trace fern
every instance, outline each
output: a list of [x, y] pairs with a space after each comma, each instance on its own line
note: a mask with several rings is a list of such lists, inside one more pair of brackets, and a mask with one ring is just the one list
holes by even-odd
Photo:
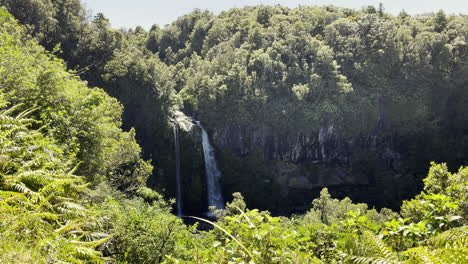
[[[105, 242], [111, 237], [102, 233], [94, 234], [92, 228], [96, 226], [92, 213], [83, 206], [80, 194], [85, 191], [87, 186], [80, 177], [73, 175], [76, 168], [69, 169], [67, 163], [52, 143], [40, 133], [29, 129], [29, 125], [35, 121], [25, 118], [36, 109], [28, 109], [15, 116], [11, 115], [21, 107], [17, 105], [6, 110], [0, 110], [0, 151], [3, 156], [0, 168], [0, 247], [6, 246], [5, 241], [9, 241], [13, 245], [24, 245], [24, 247], [10, 247], [3, 249], [7, 252], [19, 251], [29, 255], [35, 255], [35, 262], [52, 263], [81, 263], [85, 262], [102, 263], [106, 260], [101, 253], [94, 249]], [[42, 261], [42, 255], [47, 255], [52, 258], [46, 261]], [[9, 262], [14, 257], [8, 257], [5, 261]]]
[[64, 189], [64, 186], [69, 185], [73, 188], [74, 187], [80, 187], [73, 184], [80, 183], [83, 181], [81, 179], [73, 178], [68, 178], [66, 179], [57, 179], [46, 186], [45, 186], [38, 192], [42, 195], [45, 196], [49, 195], [54, 192], [57, 192], [59, 189], [62, 193]]
[[[395, 264], [400, 263], [397, 253], [393, 252], [390, 248], [386, 246], [384, 242], [375, 234], [370, 231], [365, 230], [358, 240], [360, 241], [355, 241], [353, 237], [347, 238], [352, 240], [353, 246], [345, 248], [343, 249], [349, 251], [343, 253], [343, 254], [348, 262], [358, 264]], [[360, 256], [353, 254], [359, 253], [364, 254]], [[349, 243], [345, 244], [349, 246]]]
[[405, 251], [403, 255], [406, 256], [406, 262], [409, 263], [426, 263], [441, 264], [446, 263], [441, 259], [439, 259], [436, 255], [435, 257], [434, 251], [424, 247], [415, 247]]
[[400, 263], [402, 262], [397, 262], [385, 259], [373, 257], [359, 257], [351, 256], [350, 259], [354, 264], [393, 264]]
[[18, 183], [11, 183], [10, 188], [15, 191], [25, 194], [29, 195], [33, 193], [34, 192], [27, 187], [26, 187], [24, 183], [20, 182]]
[[468, 226], [461, 226], [463, 227], [454, 228], [446, 231], [438, 235], [427, 240], [422, 246], [409, 249], [402, 254], [407, 258], [407, 263], [436, 263], [434, 264], [442, 263], [468, 263]]
[[429, 245], [438, 248], [446, 248], [448, 247], [453, 248], [457, 248], [468, 247], [468, 226], [461, 226], [463, 227], [454, 228], [446, 231], [428, 240], [427, 243]]

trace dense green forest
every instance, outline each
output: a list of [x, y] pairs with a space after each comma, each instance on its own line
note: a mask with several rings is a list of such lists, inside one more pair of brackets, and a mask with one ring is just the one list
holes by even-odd
[[[342, 198], [346, 196], [379, 208], [388, 207], [397, 211], [402, 200], [411, 198], [422, 189], [422, 180], [431, 161], [446, 162], [452, 171], [465, 164], [468, 151], [467, 78], [467, 57], [468, 19], [463, 15], [452, 16], [442, 13], [412, 17], [403, 11], [395, 17], [371, 6], [362, 10], [356, 10], [333, 7], [303, 7], [292, 9], [280, 6], [264, 6], [233, 9], [214, 16], [211, 12], [197, 10], [162, 28], [155, 25], [148, 31], [139, 27], [128, 30], [114, 30], [103, 14], [90, 15], [77, 0], [1, 0], [1, 4], [23, 25], [23, 30], [47, 50], [65, 61], [67, 67], [92, 87], [101, 87], [123, 105], [123, 130], [135, 128], [137, 141], [142, 148], [142, 157], [151, 160], [154, 169], [148, 185], [167, 197], [176, 197], [173, 127], [181, 113], [201, 121], [211, 136], [222, 174], [221, 186], [225, 196], [241, 191], [249, 205], [281, 214], [307, 211], [309, 202], [327, 185], [333, 195]], [[181, 133], [181, 166], [183, 197], [188, 212], [199, 213], [206, 210], [206, 202], [203, 157], [196, 129]]]
[[[233, 9], [216, 15], [199, 9], [162, 28], [155, 25], [148, 31], [139, 27], [127, 30], [112, 29], [104, 14], [90, 15], [78, 0], [0, 0], [0, 192], [0, 263], [468, 263], [468, 167], [464, 167], [468, 151], [468, 16], [439, 13], [411, 17], [403, 11], [397, 16], [386, 14], [381, 7], [356, 10], [333, 7], [302, 7], [262, 6]], [[180, 167], [185, 214], [199, 214], [207, 210], [204, 158], [199, 131], [189, 118], [201, 121], [211, 137], [222, 174], [220, 184], [227, 201], [224, 211], [212, 209], [212, 216], [178, 218], [174, 213], [176, 158], [174, 151], [174, 127], [180, 128]]]

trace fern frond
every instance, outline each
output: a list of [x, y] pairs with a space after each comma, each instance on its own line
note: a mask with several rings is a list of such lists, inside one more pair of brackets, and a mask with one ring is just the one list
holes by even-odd
[[56, 180], [50, 183], [39, 191], [43, 196], [47, 196], [52, 192], [57, 191], [55, 190], [61, 189], [58, 187], [62, 187], [65, 185], [74, 183], [78, 183], [82, 181], [81, 179], [64, 179], [62, 180]]
[[78, 204], [70, 202], [65, 202], [67, 201], [57, 204], [56, 207], [55, 207], [57, 211], [62, 213], [66, 216], [64, 217], [70, 216], [75, 217], [79, 216], [83, 216], [86, 212], [87, 210], [82, 206]]
[[35, 216], [37, 216], [44, 219], [53, 221], [57, 221], [59, 218], [60, 217], [55, 214], [47, 212], [42, 212], [40, 213], [34, 213], [30, 215]]
[[[102, 253], [99, 252], [91, 248], [85, 247], [76, 247], [75, 250], [77, 251], [72, 254], [76, 256], [80, 259], [83, 259], [89, 262], [90, 261], [93, 263], [104, 263], [103, 259], [102, 258]], [[82, 263], [80, 260], [78, 263]]]
[[61, 206], [57, 206], [56, 209], [56, 211], [62, 214], [64, 218], [68, 220], [73, 219], [80, 216], [82, 216], [85, 214], [82, 212], [77, 211]]
[[74, 167], [68, 172], [66, 173], [69, 175], [73, 175], [77, 170], [82, 163], [82, 161], [78, 162], [75, 166], [76, 167]]
[[16, 116], [15, 119], [20, 120], [18, 119], [23, 119], [27, 116], [28, 116], [35, 111], [39, 109], [39, 107], [33, 107], [35, 108], [30, 108], [23, 111]]
[[85, 246], [91, 248], [95, 248], [103, 244], [109, 240], [109, 239], [113, 237], [113, 235], [109, 235], [103, 238], [98, 240], [88, 241], [70, 241], [73, 243], [78, 245]]
[[426, 263], [439, 264], [443, 264], [446, 262], [444, 262], [436, 256], [435, 255], [433, 250], [430, 250], [426, 247], [417, 247], [407, 250], [402, 254], [408, 258], [407, 262], [414, 263]]
[[4, 190], [0, 191], [0, 198], [2, 198], [4, 202], [8, 203], [9, 201], [19, 199], [17, 200], [28, 201], [30, 200], [23, 194], [25, 193], [21, 193], [13, 191], [2, 191]]
[[10, 107], [7, 109], [0, 111], [0, 116], [10, 116], [11, 113], [15, 111], [15, 110], [23, 105], [24, 104], [20, 103], [15, 105], [11, 107]]
[[390, 250], [378, 236], [373, 233], [369, 231], [365, 231], [364, 234], [366, 238], [370, 243], [373, 247], [373, 248], [380, 257], [389, 261], [397, 261], [398, 259], [398, 255], [394, 252]]
[[36, 207], [35, 206], [35, 210], [39, 211], [40, 210], [44, 207], [50, 210], [52, 210], [54, 206], [48, 201], [53, 200], [53, 198], [56, 198], [55, 193], [52, 193], [50, 194], [46, 197], [42, 196], [40, 193], [36, 195], [30, 200], [33, 200], [34, 203], [38, 203]]
[[456, 246], [463, 247], [468, 247], [468, 226], [461, 226], [463, 227], [453, 228], [448, 230], [432, 238], [427, 241], [427, 244], [435, 247], [442, 248], [449, 246], [452, 247]]
[[67, 232], [71, 230], [80, 228], [85, 224], [79, 221], [81, 220], [76, 220], [71, 222], [66, 225], [63, 226], [58, 229], [55, 230], [55, 233], [59, 234]]
[[24, 183], [18, 182], [20, 183], [11, 183], [10, 186], [11, 189], [20, 193], [29, 194], [35, 193], [23, 184]]
[[357, 257], [353, 256], [349, 258], [351, 260], [353, 264], [392, 264], [401, 263], [389, 260], [379, 258], [369, 257]]
[[54, 178], [50, 176], [50, 172], [48, 172], [41, 170], [37, 170], [33, 171], [26, 171], [21, 173], [17, 175], [17, 181], [21, 182], [30, 188], [37, 190], [55, 180]]
[[101, 239], [109, 237], [110, 235], [106, 233], [98, 232], [94, 232], [86, 234], [83, 237], [85, 241], [95, 241], [97, 239]]
[[407, 258], [409, 263], [432, 263], [436, 264], [455, 263], [468, 263], [468, 241], [467, 226], [462, 226], [462, 227], [450, 229], [436, 236], [431, 238], [424, 243], [424, 246], [417, 247], [409, 249], [402, 254]]
[[[346, 244], [347, 247], [344, 249], [349, 253], [343, 253], [345, 258], [353, 263], [358, 264], [392, 264], [403, 263], [399, 261], [398, 255], [385, 245], [385, 243], [375, 234], [369, 231], [364, 231], [359, 241], [350, 244]], [[353, 255], [357, 253], [358, 255]], [[351, 246], [350, 248], [347, 246]]]

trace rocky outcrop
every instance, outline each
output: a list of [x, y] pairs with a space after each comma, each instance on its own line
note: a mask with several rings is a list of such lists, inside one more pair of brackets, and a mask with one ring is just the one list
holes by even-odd
[[191, 132], [195, 124], [194, 123], [192, 119], [184, 114], [183, 112], [177, 110], [173, 110], [175, 111], [172, 111], [171, 116], [172, 116], [171, 121], [174, 124], [172, 125], [177, 125], [181, 130], [187, 132]]
[[[395, 149], [394, 137], [390, 131], [379, 125], [367, 135], [363, 135], [350, 139], [346, 139], [341, 136], [334, 122], [329, 122], [322, 125], [317, 132], [313, 132], [309, 134], [291, 132], [287, 133], [280, 133], [264, 124], [256, 126], [248, 126], [235, 122], [226, 122], [223, 127], [212, 129], [213, 142], [220, 149], [234, 153], [240, 157], [249, 155], [251, 152], [260, 150], [265, 161], [272, 161], [271, 171], [277, 183], [281, 186], [283, 194], [287, 194], [290, 189], [310, 189], [323, 186], [346, 184], [369, 184], [371, 179], [355, 168], [359, 162], [368, 162], [369, 156], [384, 168], [393, 169], [398, 169], [401, 162], [401, 156]], [[367, 154], [365, 160], [361, 157], [363, 153]], [[314, 167], [313, 171], [309, 167]]]
[[[239, 191], [246, 195], [254, 206], [270, 206], [269, 201], [275, 204], [274, 208], [277, 212], [300, 211], [308, 207], [309, 202], [316, 197], [322, 187], [334, 187], [335, 194], [349, 196], [362, 200], [371, 199], [380, 193], [375, 184], [379, 175], [375, 172], [384, 171], [391, 179], [392, 171], [400, 170], [402, 158], [396, 147], [395, 133], [380, 122], [368, 133], [351, 138], [343, 136], [338, 125], [333, 122], [324, 123], [315, 131], [308, 133], [297, 132], [292, 129], [286, 133], [276, 130], [264, 123], [249, 125], [233, 121], [227, 121], [221, 125], [207, 127], [208, 134], [216, 152], [216, 159], [220, 162], [221, 178], [221, 187], [225, 196], [229, 197], [231, 193]], [[186, 196], [187, 207], [202, 210], [207, 198], [204, 194], [206, 191], [205, 172], [203, 168], [203, 160], [200, 129], [194, 124], [192, 119], [180, 112], [174, 112], [173, 120], [181, 129], [182, 141], [182, 187]], [[387, 185], [380, 183], [379, 188], [386, 188]], [[262, 167], [261, 172], [255, 167]], [[255, 205], [256, 201], [263, 204]], [[370, 196], [369, 191], [374, 192]]]

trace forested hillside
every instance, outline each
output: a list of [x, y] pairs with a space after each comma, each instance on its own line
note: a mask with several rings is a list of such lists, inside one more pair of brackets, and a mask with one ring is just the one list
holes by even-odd
[[140, 158], [140, 148], [134, 138], [134, 130], [125, 132], [120, 129], [122, 108], [119, 102], [98, 88], [90, 88], [73, 73], [67, 72], [62, 61], [40, 47], [17, 23], [4, 9], [0, 9], [0, 145], [1, 149], [0, 162], [0, 263], [38, 263], [90, 261], [103, 261], [102, 254], [94, 249], [105, 242], [113, 244], [114, 249], [106, 248], [111, 253], [123, 244], [114, 240], [111, 232], [117, 234], [117, 229], [122, 228], [122, 232], [127, 233], [128, 220], [121, 221], [119, 212], [141, 207], [140, 215], [161, 209], [169, 217], [168, 210], [163, 201], [153, 207], [142, 200], [160, 200], [160, 196], [146, 187], [147, 178], [151, 175], [151, 165]]
[[[221, 185], [225, 195], [240, 191], [253, 206], [285, 213], [305, 210], [309, 201], [317, 196], [322, 187], [329, 186], [332, 193], [341, 197], [347, 196], [380, 207], [398, 208], [403, 200], [411, 197], [418, 192], [430, 161], [447, 162], [453, 170], [464, 164], [468, 152], [466, 107], [468, 100], [466, 89], [468, 20], [464, 15], [446, 15], [441, 11], [436, 14], [412, 17], [402, 11], [397, 18], [371, 6], [360, 11], [333, 7], [303, 7], [292, 9], [280, 6], [263, 6], [229, 10], [218, 15], [198, 10], [180, 18], [162, 29], [155, 24], [148, 32], [141, 28], [126, 30], [111, 30], [108, 20], [100, 13], [91, 19], [78, 0], [61, 1], [1, 0], [2, 4], [25, 26], [25, 30], [49, 51], [61, 50], [55, 54], [64, 59], [68, 68], [73, 70], [91, 86], [100, 86], [124, 105], [123, 128], [136, 127], [136, 138], [142, 147], [144, 157], [152, 160], [155, 169], [150, 180], [152, 187], [175, 198], [175, 160], [173, 146], [172, 126], [179, 110], [203, 123], [212, 138], [222, 174]], [[181, 162], [184, 199], [190, 211], [199, 212], [205, 210], [205, 190], [203, 161], [197, 130], [182, 133]], [[269, 197], [279, 193], [278, 199], [272, 201]]]
[[[293, 9], [280, 6], [261, 6], [230, 10], [217, 15], [199, 9], [162, 28], [112, 29], [104, 14], [90, 15], [78, 0], [0, 0], [0, 193], [0, 263], [466, 263], [467, 259], [468, 168], [464, 168], [468, 151], [468, 16], [439, 13], [411, 17], [403, 11], [395, 17], [373, 7], [357, 10], [334, 7], [302, 7]], [[228, 201], [224, 210], [212, 210], [207, 219], [185, 216], [181, 219], [175, 216], [176, 174], [180, 177], [184, 214], [198, 214], [207, 212], [206, 151], [201, 134], [206, 132], [215, 150], [210, 155], [219, 162], [221, 192]]]
[[[346, 186], [344, 190], [333, 188], [335, 192], [352, 196], [362, 201], [372, 201], [373, 205], [398, 208], [401, 200], [413, 196], [420, 188], [420, 182], [431, 160], [444, 161], [456, 168], [466, 162], [467, 146], [467, 48], [468, 20], [466, 16], [447, 16], [442, 11], [432, 16], [411, 17], [403, 12], [395, 18], [371, 7], [360, 11], [330, 7], [304, 7], [293, 9], [276, 6], [263, 6], [226, 11], [217, 16], [198, 11], [180, 18], [171, 25], [162, 29], [152, 28], [148, 34], [146, 46], [168, 65], [177, 68], [180, 82], [176, 88], [188, 114], [195, 116], [208, 126], [219, 151], [224, 176], [222, 180], [226, 193], [240, 190], [251, 204], [274, 210], [305, 203], [315, 195], [316, 186]], [[278, 192], [291, 203], [287, 204], [267, 198]], [[266, 186], [265, 179], [275, 184]]]

